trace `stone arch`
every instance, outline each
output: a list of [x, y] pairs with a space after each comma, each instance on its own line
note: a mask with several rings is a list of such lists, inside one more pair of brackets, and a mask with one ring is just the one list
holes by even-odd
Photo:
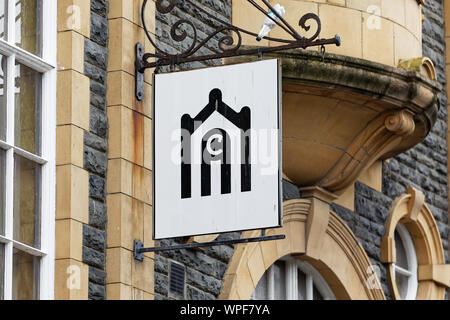
[[387, 266], [389, 285], [394, 299], [401, 299], [400, 295], [393, 281], [394, 277], [393, 275], [394, 271], [393, 265], [396, 261], [396, 254], [394, 233], [397, 226], [400, 222], [404, 224], [410, 233], [414, 243], [416, 251], [418, 264], [418, 284], [417, 299], [422, 300], [442, 300], [445, 296], [445, 288], [450, 286], [450, 265], [445, 263], [444, 251], [438, 227], [434, 218], [429, 208], [425, 203], [425, 198], [423, 193], [413, 188], [408, 188], [407, 193], [397, 198], [390, 210], [390, 216], [386, 227], [386, 231], [381, 243], [382, 255], [382, 262], [388, 264]]
[[[376, 275], [367, 271], [373, 270], [369, 259], [351, 231], [336, 213], [330, 212], [329, 204], [322, 207], [317, 198], [299, 199], [284, 202], [283, 228], [268, 230], [267, 235], [285, 234], [287, 239], [278, 241], [256, 243], [238, 246], [232, 259], [224, 279], [224, 286], [219, 299], [249, 299], [264, 273], [274, 262], [287, 255], [293, 256], [308, 262], [319, 271], [332, 290], [337, 299], [354, 299], [358, 300], [371, 299], [385, 299], [380, 283]], [[245, 237], [257, 236], [258, 231], [246, 232]]]

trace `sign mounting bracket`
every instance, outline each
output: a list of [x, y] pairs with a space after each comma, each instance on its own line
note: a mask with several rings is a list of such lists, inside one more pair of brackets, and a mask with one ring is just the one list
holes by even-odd
[[143, 242], [139, 240], [134, 240], [134, 259], [139, 261], [143, 261], [144, 257], [144, 253], [169, 251], [187, 249], [191, 249], [216, 246], [236, 244], [245, 244], [250, 243], [267, 241], [282, 240], [287, 236], [283, 235], [265, 236], [265, 230], [262, 230], [262, 235], [259, 237], [239, 239], [221, 240], [211, 241], [213, 242], [195, 243], [183, 244], [174, 246], [162, 247], [157, 247], [145, 248]]
[[[233, 25], [227, 21], [221, 19], [207, 11], [192, 0], [156, 0], [156, 11], [161, 14], [168, 14], [183, 2], [194, 8], [214, 21], [216, 25], [215, 30], [203, 40], [198, 39], [198, 32], [195, 24], [186, 19], [179, 19], [171, 26], [170, 35], [175, 47], [186, 40], [190, 41], [182, 52], [176, 54], [164, 50], [158, 46], [148, 30], [145, 17], [147, 0], [143, 0], [141, 12], [141, 19], [145, 33], [150, 43], [155, 48], [154, 53], [144, 53], [143, 45], [139, 42], [136, 46], [136, 97], [138, 101], [142, 101], [144, 97], [143, 87], [144, 83], [144, 73], [146, 69], [186, 63], [219, 59], [241, 56], [261, 55], [268, 53], [300, 48], [304, 49], [315, 46], [322, 48], [322, 55], [325, 45], [341, 46], [341, 39], [339, 35], [329, 39], [319, 38], [321, 30], [321, 20], [315, 13], [306, 13], [299, 21], [299, 26], [307, 32], [311, 29], [310, 21], [316, 21], [317, 29], [313, 36], [307, 38], [299, 34], [267, 0], [261, 0], [268, 9], [265, 9], [253, 0], [247, 0], [250, 4], [287, 33], [293, 39], [285, 39], [270, 37], [263, 37], [273, 43], [280, 43], [276, 46], [251, 48], [242, 46], [242, 35], [245, 34], [252, 37], [259, 38], [258, 34]], [[203, 54], [199, 53], [206, 45], [213, 54]], [[217, 41], [217, 48], [213, 48], [212, 43]], [[153, 63], [148, 61], [154, 59]]]

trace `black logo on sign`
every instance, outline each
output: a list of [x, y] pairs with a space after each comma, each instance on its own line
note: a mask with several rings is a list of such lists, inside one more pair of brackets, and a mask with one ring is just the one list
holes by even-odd
[[[182, 132], [187, 133], [182, 136], [181, 173], [181, 195], [182, 199], [191, 198], [192, 194], [191, 190], [192, 184], [192, 144], [191, 139], [194, 132], [215, 112], [217, 112], [234, 124], [241, 131], [241, 192], [246, 192], [251, 191], [250, 137], [251, 117], [251, 111], [249, 107], [245, 107], [238, 113], [231, 108], [222, 101], [222, 92], [218, 89], [213, 89], [210, 93], [209, 98], [209, 102], [199, 114], [194, 118], [187, 114], [183, 115], [181, 121], [181, 126]], [[230, 135], [223, 128], [217, 128], [209, 131], [203, 136], [201, 149], [202, 153], [201, 172], [201, 196], [211, 196], [211, 161], [221, 161], [221, 194], [227, 194], [231, 193], [231, 155], [230, 151], [231, 143]]]

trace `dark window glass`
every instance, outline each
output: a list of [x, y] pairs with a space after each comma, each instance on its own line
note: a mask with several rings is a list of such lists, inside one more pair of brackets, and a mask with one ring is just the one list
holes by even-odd
[[41, 81], [42, 75], [39, 73], [19, 63], [16, 63], [15, 96], [15, 145], [20, 148], [34, 154], [40, 155], [41, 153], [40, 143], [41, 127]]
[[0, 235], [4, 235], [4, 231], [5, 210], [5, 186], [6, 180], [5, 182], [6, 176], [5, 178], [6, 166], [6, 152], [0, 149]]
[[286, 300], [286, 263], [283, 261], [277, 261], [273, 266], [274, 270], [274, 274], [275, 294], [275, 299], [278, 300]]
[[4, 270], [5, 252], [5, 248], [3, 244], [0, 244], [0, 300], [3, 300], [4, 298]]
[[16, 39], [16, 45], [21, 48], [29, 52], [38, 56], [41, 56], [42, 40], [42, 23], [41, 18], [42, 4], [42, 0], [15, 0], [16, 24], [16, 31], [15, 35]]
[[6, 110], [6, 79], [7, 61], [7, 57], [4, 56], [0, 54], [0, 140], [6, 140], [6, 134], [7, 124], [6, 120], [7, 115]]
[[15, 154], [14, 163], [14, 207], [13, 211], [14, 215], [13, 219], [14, 225], [14, 240], [36, 248], [40, 248], [40, 205], [41, 201], [40, 188], [40, 184], [41, 166]]
[[39, 268], [40, 258], [31, 255], [20, 250], [14, 249], [13, 258], [13, 277], [12, 290], [13, 288], [12, 296], [13, 300], [37, 300], [39, 297]]
[[5, 39], [6, 39], [7, 21], [7, 5], [8, 5], [6, 0], [0, 0], [0, 38]]

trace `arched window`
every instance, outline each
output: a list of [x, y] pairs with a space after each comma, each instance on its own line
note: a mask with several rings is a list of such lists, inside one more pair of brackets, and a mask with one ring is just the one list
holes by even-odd
[[394, 300], [439, 300], [444, 299], [446, 288], [450, 287], [450, 265], [446, 264], [443, 245], [437, 224], [429, 208], [425, 203], [425, 196], [422, 192], [410, 187], [407, 193], [398, 197], [394, 202], [390, 210], [390, 216], [386, 225], [386, 230], [381, 242], [381, 261], [386, 264], [388, 284]]
[[318, 271], [312, 267], [309, 263], [299, 260], [289, 256], [281, 259], [274, 263], [266, 272], [260, 280], [252, 296], [253, 300], [335, 300], [334, 294]]
[[0, 4], [0, 300], [30, 300], [37, 299], [50, 300], [54, 298], [55, 230], [55, 155], [57, 67], [57, 1], [29, 0], [2, 0]]
[[413, 240], [408, 230], [403, 224], [399, 223], [396, 228], [394, 235], [396, 251], [396, 263], [393, 264], [395, 281], [395, 284], [402, 300], [415, 300], [417, 295], [418, 282], [417, 277], [417, 258]]

